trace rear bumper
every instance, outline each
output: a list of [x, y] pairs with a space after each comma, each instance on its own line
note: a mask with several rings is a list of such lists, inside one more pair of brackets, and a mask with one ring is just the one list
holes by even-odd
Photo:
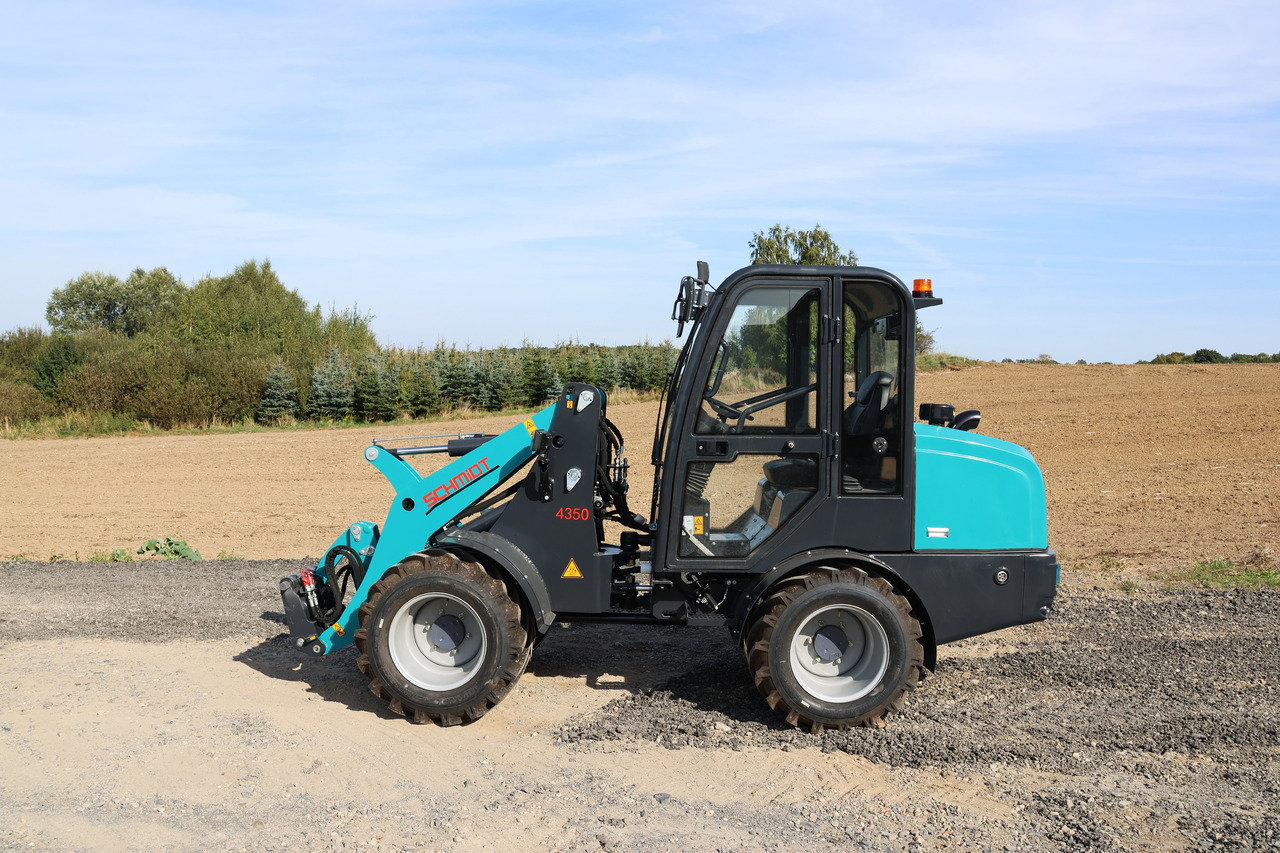
[[1054, 551], [1050, 550], [1040, 553], [1026, 555], [1024, 568], [1023, 621], [1027, 623], [1046, 619], [1052, 609], [1060, 579], [1060, 564]]
[[936, 643], [943, 644], [1012, 626], [1042, 621], [1050, 615], [1057, 589], [1059, 566], [1056, 554], [1050, 549], [1001, 551], [941, 551], [875, 555], [899, 574], [922, 605]]

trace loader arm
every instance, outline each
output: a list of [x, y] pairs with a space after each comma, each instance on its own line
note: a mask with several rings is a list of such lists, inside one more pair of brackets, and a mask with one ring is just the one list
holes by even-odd
[[305, 582], [296, 575], [281, 581], [281, 591], [294, 645], [318, 657], [350, 645], [358, 625], [358, 612], [374, 584], [406, 556], [424, 550], [444, 526], [518, 473], [534, 456], [534, 434], [549, 429], [555, 408], [554, 404], [472, 450], [425, 478], [403, 457], [432, 448], [391, 448], [376, 442], [365, 449], [364, 457], [388, 479], [396, 493], [381, 527], [363, 520], [350, 526], [331, 545], [313, 573], [322, 585], [335, 562], [328, 557], [341, 547], [359, 556], [363, 574], [355, 591], [332, 623], [325, 628], [308, 608]]

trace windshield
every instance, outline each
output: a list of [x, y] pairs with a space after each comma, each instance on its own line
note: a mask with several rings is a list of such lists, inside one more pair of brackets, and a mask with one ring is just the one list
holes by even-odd
[[803, 286], [751, 287], [739, 297], [721, 337], [702, 394], [701, 412], [693, 432], [700, 434], [735, 433], [816, 432], [817, 341], [819, 289]]

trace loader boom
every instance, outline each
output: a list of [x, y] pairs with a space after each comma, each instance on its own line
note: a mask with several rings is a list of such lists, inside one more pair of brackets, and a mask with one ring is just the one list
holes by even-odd
[[[443, 526], [517, 474], [535, 455], [533, 444], [535, 435], [550, 426], [554, 404], [484, 443], [425, 478], [405, 458], [414, 454], [377, 441], [365, 448], [364, 458], [384, 475], [396, 493], [381, 527], [361, 520], [336, 538], [315, 570], [321, 581], [328, 582], [335, 566], [327, 557], [337, 548], [347, 548], [360, 556], [362, 579], [336, 621], [327, 626], [311, 619], [290, 628], [297, 646], [319, 656], [349, 646], [357, 624], [357, 615], [371, 588], [403, 556], [423, 550]], [[289, 607], [286, 599], [286, 613], [305, 613], [305, 607]], [[448, 452], [444, 444], [435, 452]], [[282, 580], [282, 593], [289, 594]], [[295, 593], [300, 602], [306, 595]]]

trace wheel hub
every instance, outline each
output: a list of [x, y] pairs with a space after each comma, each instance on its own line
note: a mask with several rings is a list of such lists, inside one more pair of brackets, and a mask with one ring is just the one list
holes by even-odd
[[462, 620], [453, 614], [443, 614], [427, 627], [431, 644], [433, 648], [445, 651], [451, 651], [457, 649], [462, 643], [466, 636], [466, 628]]
[[838, 661], [844, 654], [849, 645], [849, 639], [842, 628], [832, 625], [824, 625], [813, 636], [813, 649], [818, 658], [826, 662]]

